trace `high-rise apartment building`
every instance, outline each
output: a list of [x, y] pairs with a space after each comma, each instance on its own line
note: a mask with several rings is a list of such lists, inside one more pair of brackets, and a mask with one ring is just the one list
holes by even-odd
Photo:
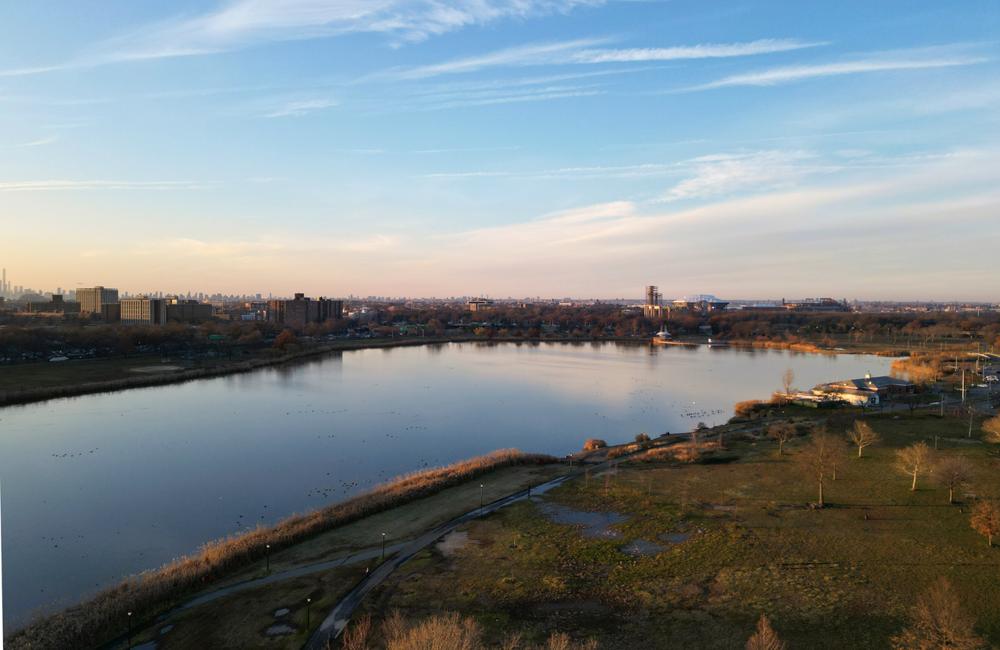
[[77, 300], [80, 304], [80, 309], [81, 315], [96, 314], [102, 314], [102, 305], [118, 303], [119, 299], [118, 290], [113, 288], [106, 288], [102, 286], [88, 288], [81, 288], [76, 291]]
[[120, 318], [122, 323], [129, 324], [139, 324], [162, 325], [167, 323], [166, 308], [166, 303], [163, 299], [142, 296], [134, 298], [128, 298], [120, 300]]
[[330, 320], [340, 319], [343, 315], [343, 301], [324, 298], [315, 299], [307, 298], [301, 293], [296, 293], [293, 300], [270, 300], [267, 304], [267, 320], [293, 328], [301, 328], [310, 323], [320, 323]]

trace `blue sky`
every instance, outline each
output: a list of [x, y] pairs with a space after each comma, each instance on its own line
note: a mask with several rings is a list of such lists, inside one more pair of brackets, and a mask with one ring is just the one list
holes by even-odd
[[0, 11], [0, 261], [18, 283], [49, 288], [101, 283], [131, 290], [407, 295], [638, 296], [644, 283], [658, 283], [668, 296], [708, 291], [728, 298], [812, 296], [1000, 300], [1000, 281], [991, 260], [1000, 236], [1000, 2], [763, 2], [544, 0], [231, 0], [224, 2], [5, 2]]

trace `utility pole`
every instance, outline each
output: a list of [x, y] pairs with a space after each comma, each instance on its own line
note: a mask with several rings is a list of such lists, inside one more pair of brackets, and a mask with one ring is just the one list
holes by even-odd
[[962, 400], [963, 405], [966, 400], [966, 389], [965, 374], [965, 370], [963, 367], [962, 372], [962, 381], [961, 386]]

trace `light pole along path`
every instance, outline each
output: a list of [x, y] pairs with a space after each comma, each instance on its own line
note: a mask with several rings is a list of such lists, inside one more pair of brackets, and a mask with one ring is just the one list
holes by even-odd
[[[561, 476], [541, 484], [514, 493], [465, 513], [426, 532], [402, 546], [397, 553], [366, 576], [338, 602], [303, 646], [304, 650], [325, 650], [329, 642], [341, 634], [365, 596], [388, 578], [392, 573], [419, 552], [461, 525], [517, 502], [545, 492], [588, 471], [599, 471], [633, 454], [625, 454], [615, 459], [602, 462]], [[669, 437], [675, 442], [683, 438], [683, 434]]]

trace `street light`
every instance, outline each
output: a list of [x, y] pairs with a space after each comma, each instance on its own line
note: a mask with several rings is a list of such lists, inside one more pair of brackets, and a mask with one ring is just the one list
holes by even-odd
[[132, 646], [131, 644], [132, 624], [131, 625], [132, 615], [132, 611], [127, 611], [128, 629], [128, 635], [127, 646], [130, 650]]
[[381, 561], [384, 561], [385, 553], [386, 532], [381, 532]]
[[266, 573], [270, 573], [269, 566], [270, 544], [266, 544]]
[[482, 510], [484, 506], [484, 484], [481, 483], [480, 486], [480, 510]]
[[307, 605], [307, 614], [306, 627], [307, 631], [309, 630], [310, 626], [310, 612], [311, 598], [307, 597], [306, 601]]

